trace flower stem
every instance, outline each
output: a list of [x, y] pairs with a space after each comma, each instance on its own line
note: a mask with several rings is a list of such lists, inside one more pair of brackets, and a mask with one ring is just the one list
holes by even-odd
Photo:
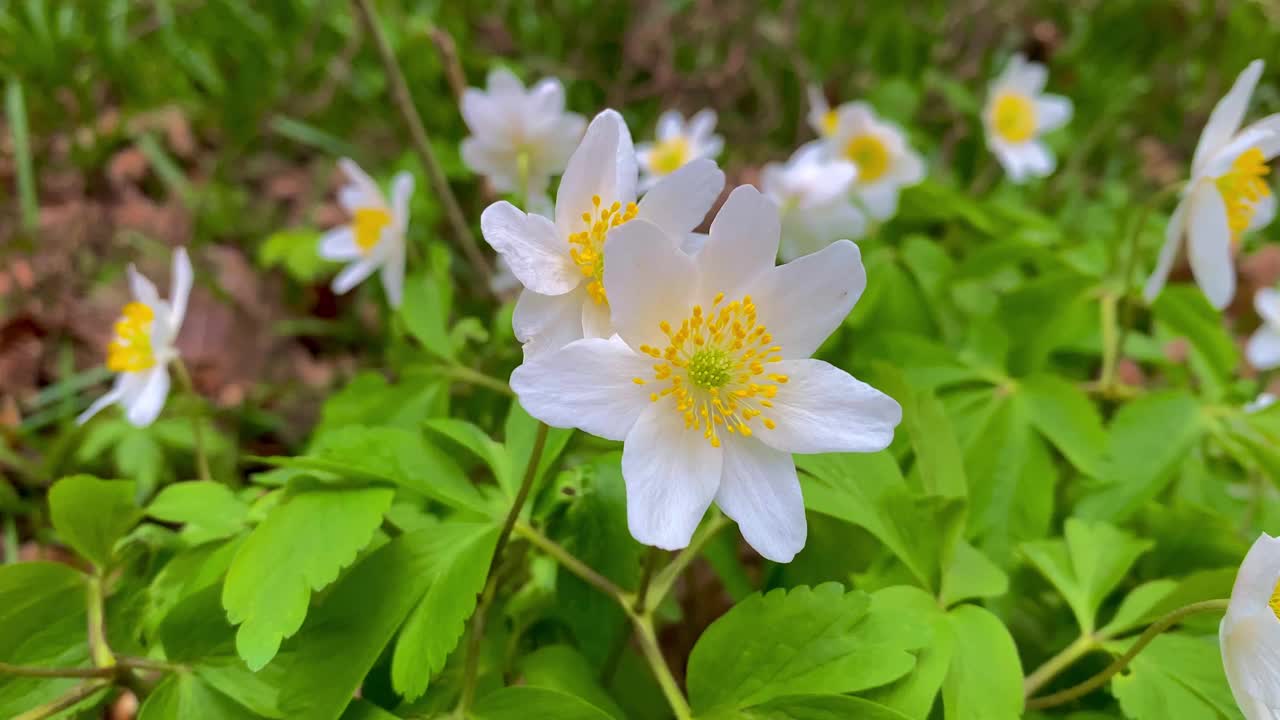
[[662, 602], [672, 589], [676, 580], [701, 552], [704, 547], [718, 532], [729, 524], [729, 520], [717, 511], [712, 510], [713, 515], [695, 534], [689, 545], [678, 553], [671, 563], [666, 566], [655, 578], [651, 595], [651, 605], [656, 606]]
[[535, 546], [550, 556], [566, 569], [602, 592], [612, 597], [626, 608], [630, 608], [629, 595], [624, 590], [580, 560], [563, 547], [523, 521], [517, 523], [515, 531]]
[[[210, 469], [200, 413], [196, 412], [191, 417], [194, 449], [198, 476], [201, 481], [213, 482], [213, 477]], [[179, 358], [175, 358], [174, 363], [179, 382], [190, 395], [199, 399], [200, 397], [196, 390], [192, 379], [183, 361]]]
[[499, 532], [489, 570], [487, 582], [471, 620], [471, 628], [465, 660], [462, 688], [456, 712], [457, 717], [465, 717], [474, 701], [481, 643], [483, 638], [485, 615], [497, 592], [499, 581], [498, 569], [503, 553], [532, 489], [546, 444], [549, 428], [545, 423], [540, 423], [521, 485]]
[[107, 678], [114, 677], [117, 671], [113, 668], [107, 667], [75, 668], [53, 668], [13, 665], [8, 663], [0, 662], [0, 675], [37, 678]]
[[658, 547], [650, 547], [646, 555], [642, 569], [642, 575], [635, 596], [633, 610], [636, 614], [643, 615], [647, 612], [646, 604], [649, 587], [653, 578], [655, 569], [663, 552]]
[[76, 705], [111, 684], [104, 680], [93, 680], [77, 686], [67, 693], [49, 703], [39, 706], [16, 716], [12, 720], [43, 720], [54, 716]]
[[1225, 610], [1230, 602], [1226, 599], [1218, 599], [1189, 604], [1170, 612], [1148, 627], [1126, 651], [1101, 672], [1087, 680], [1070, 688], [1041, 697], [1030, 699], [1026, 702], [1026, 710], [1039, 710], [1067, 703], [1085, 695], [1102, 686], [1113, 676], [1122, 670], [1161, 633], [1179, 623], [1188, 616], [1202, 612]]
[[87, 632], [91, 658], [95, 666], [99, 668], [114, 668], [117, 663], [107, 641], [104, 614], [104, 596], [101, 575], [95, 574], [87, 580], [87, 608], [88, 628]]
[[670, 671], [658, 643], [651, 616], [647, 614], [641, 615], [632, 614], [642, 652], [663, 692], [674, 715], [677, 720], [691, 720], [692, 712], [684, 695]]
[[[445, 212], [461, 249], [473, 267], [486, 281], [492, 274], [489, 264], [480, 250], [444, 173], [432, 150], [428, 133], [415, 106], [402, 70], [378, 20], [370, 0], [352, 0], [355, 8], [367, 27], [381, 57], [392, 93], [392, 98], [409, 130], [412, 145], [419, 156], [435, 192], [444, 204]], [[480, 282], [481, 286], [488, 289], [488, 282]]]
[[1042, 687], [1077, 660], [1098, 647], [1098, 641], [1095, 635], [1083, 634], [1060, 652], [1055, 655], [1025, 678], [1024, 683], [1024, 697], [1030, 697]]
[[441, 374], [453, 379], [494, 390], [510, 397], [515, 397], [514, 393], [506, 382], [463, 365], [442, 365], [436, 368]]

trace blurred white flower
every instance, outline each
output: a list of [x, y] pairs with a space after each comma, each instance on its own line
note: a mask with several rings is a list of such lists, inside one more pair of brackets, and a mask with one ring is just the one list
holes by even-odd
[[529, 413], [555, 427], [574, 427], [624, 444], [622, 463], [630, 531], [639, 542], [667, 549], [684, 548], [712, 501], [738, 523], [746, 540], [766, 558], [787, 563], [804, 546], [807, 535], [805, 510], [791, 453], [872, 452], [886, 448], [902, 415], [898, 402], [811, 355], [845, 318], [865, 288], [866, 277], [857, 246], [844, 240], [790, 264], [775, 267], [781, 225], [776, 206], [748, 185], [735, 189], [713, 221], [704, 247], [692, 257], [679, 248], [676, 237], [641, 219], [614, 230], [606, 248], [605, 287], [609, 293], [616, 336], [577, 340], [556, 351], [529, 358], [511, 375], [511, 386]]
[[1233, 696], [1247, 720], [1273, 720], [1280, 715], [1280, 540], [1263, 533], [1250, 549], [1239, 569], [1226, 613], [1220, 625], [1219, 636], [1223, 664]]
[[700, 158], [715, 159], [723, 149], [723, 139], [714, 133], [717, 118], [715, 112], [709, 109], [705, 109], [693, 115], [687, 123], [678, 111], [672, 110], [663, 113], [658, 119], [656, 131], [656, 141], [652, 143], [641, 143], [636, 146], [637, 159], [641, 173], [639, 188], [640, 192], [645, 192], [663, 178], [692, 161]]
[[761, 186], [764, 193], [778, 206], [782, 220], [781, 256], [786, 261], [818, 251], [839, 239], [854, 239], [862, 236], [866, 226], [865, 216], [851, 201], [850, 192], [858, 173], [854, 165], [842, 159], [831, 158], [821, 141], [815, 141], [799, 148], [786, 163], [769, 163], [761, 171]]
[[982, 115], [988, 145], [1013, 182], [1021, 183], [1030, 178], [1043, 177], [1052, 173], [1056, 166], [1056, 160], [1051, 150], [1039, 139], [1041, 135], [1065, 125], [1072, 116], [1073, 107], [1069, 98], [1043, 93], [1048, 71], [1042, 64], [1027, 61], [1021, 54], [1016, 54], [989, 88], [987, 103]]
[[1266, 392], [1262, 392], [1252, 401], [1246, 403], [1243, 409], [1246, 413], [1253, 413], [1260, 412], [1275, 404], [1277, 399], [1276, 395]]
[[524, 287], [513, 314], [514, 334], [525, 346], [526, 357], [547, 350], [554, 350], [582, 337], [606, 337], [613, 334], [608, 298], [602, 281], [605, 267], [604, 246], [613, 229], [638, 218], [654, 224], [680, 242], [701, 223], [723, 188], [724, 175], [710, 159], [695, 160], [665, 178], [636, 203], [637, 165], [630, 133], [621, 115], [607, 109], [593, 119], [580, 146], [574, 151], [559, 186], [552, 219], [536, 213], [526, 213], [504, 200], [490, 205], [481, 215], [481, 227], [485, 240], [498, 252]]
[[350, 263], [334, 278], [331, 287], [336, 294], [345, 294], [378, 269], [389, 304], [397, 309], [402, 301], [405, 267], [405, 235], [408, 225], [409, 202], [414, 188], [413, 176], [406, 172], [399, 173], [393, 178], [391, 200], [388, 204], [377, 184], [352, 160], [344, 158], [338, 164], [350, 182], [339, 191], [339, 204], [352, 218], [350, 224], [337, 227], [321, 236], [318, 253], [325, 259]]
[[498, 67], [490, 72], [487, 79], [487, 91], [469, 87], [464, 93], [461, 104], [462, 114], [471, 134], [461, 142], [461, 155], [464, 163], [473, 171], [486, 177], [498, 193], [525, 192], [528, 197], [545, 196], [551, 177], [563, 171], [570, 156], [582, 136], [585, 120], [581, 115], [565, 111], [565, 93], [560, 81], [554, 78], [543, 79], [527, 91], [519, 79], [508, 70]]
[[124, 307], [114, 327], [114, 338], [108, 346], [107, 368], [117, 374], [112, 388], [97, 400], [76, 419], [81, 425], [109, 405], [118, 403], [122, 407], [129, 422], [140, 427], [149, 425], [157, 418], [165, 403], [171, 383], [167, 365], [178, 356], [176, 341], [184, 318], [193, 281], [193, 270], [185, 248], [178, 248], [173, 254], [171, 276], [171, 298], [167, 301], [161, 299], [154, 284], [130, 265], [127, 272], [133, 300]]
[[869, 105], [858, 101], [843, 106], [837, 118], [835, 132], [827, 139], [833, 155], [846, 159], [855, 165], [857, 172], [852, 189], [861, 207], [875, 220], [884, 221], [896, 214], [900, 189], [917, 184], [924, 179], [925, 171], [922, 159], [907, 143], [905, 132], [895, 124], [879, 119]]
[[1153, 301], [1162, 289], [1184, 243], [1195, 280], [1215, 308], [1222, 309], [1234, 298], [1236, 283], [1232, 248], [1243, 232], [1265, 226], [1275, 215], [1275, 200], [1265, 180], [1270, 168], [1265, 164], [1280, 153], [1280, 114], [1274, 114], [1241, 129], [1251, 96], [1264, 69], [1262, 60], [1255, 60], [1241, 72], [1230, 90], [1214, 108], [1202, 132], [1193, 157], [1190, 179], [1181, 192], [1181, 199], [1167, 226], [1166, 239], [1144, 293], [1148, 302]]
[[845, 103], [836, 108], [831, 108], [821, 88], [815, 85], [810, 85], [807, 89], [809, 108], [807, 119], [810, 126], [820, 137], [825, 138], [833, 136], [838, 129], [840, 115], [848, 109], [849, 103]]
[[1270, 288], [1264, 288], [1257, 291], [1254, 298], [1254, 305], [1262, 323], [1249, 340], [1246, 347], [1246, 356], [1253, 367], [1260, 370], [1267, 370], [1280, 366], [1280, 291]]

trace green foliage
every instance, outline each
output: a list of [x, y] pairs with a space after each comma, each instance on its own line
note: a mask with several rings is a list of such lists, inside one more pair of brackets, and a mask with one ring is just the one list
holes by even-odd
[[1218, 642], [1217, 637], [1192, 637], [1179, 634], [1167, 634], [1159, 637], [1133, 661], [1128, 671], [1113, 680], [1111, 689], [1126, 716], [1135, 720], [1150, 720], [1174, 716], [1196, 720], [1216, 720], [1239, 717], [1221, 663], [1205, 661], [1207, 647], [1212, 655]]
[[64, 478], [54, 485], [49, 494], [50, 515], [53, 526], [66, 543], [101, 569], [110, 565], [116, 544], [137, 522], [141, 514], [135, 503], [136, 485], [131, 481], [107, 481], [84, 475]]

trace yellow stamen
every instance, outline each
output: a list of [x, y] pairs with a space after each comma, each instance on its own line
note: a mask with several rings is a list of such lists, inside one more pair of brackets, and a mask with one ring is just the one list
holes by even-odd
[[659, 175], [670, 174], [684, 165], [689, 161], [691, 154], [691, 147], [685, 136], [679, 135], [657, 142], [652, 149], [649, 159], [649, 168], [652, 173]]
[[888, 149], [880, 139], [870, 134], [863, 134], [853, 138], [845, 145], [845, 156], [858, 168], [857, 180], [861, 183], [869, 183], [874, 182], [884, 176], [890, 168], [890, 155]]
[[671, 398], [674, 410], [685, 422], [686, 429], [699, 431], [714, 448], [721, 445], [720, 431], [752, 438], [757, 429], [750, 425], [754, 420], [769, 431], [777, 427], [776, 421], [763, 415], [773, 405], [766, 399], [776, 396], [779, 384], [788, 381], [785, 375], [765, 373], [765, 364], [781, 361], [780, 347], [772, 345], [772, 337], [758, 321], [757, 308], [750, 295], [725, 304], [723, 293], [718, 293], [708, 310], [697, 304], [677, 327], [665, 320], [658, 325], [669, 342], [665, 350], [644, 346], [641, 351], [663, 361], [654, 365], [654, 380], [666, 387], [649, 395], [652, 403]]
[[627, 204], [625, 208], [617, 201], [608, 206], [603, 206], [600, 196], [592, 196], [592, 211], [582, 213], [582, 219], [588, 229], [570, 235], [567, 241], [571, 244], [570, 255], [584, 276], [592, 278], [587, 287], [588, 292], [595, 303], [601, 305], [608, 303], [603, 283], [604, 261], [604, 244], [609, 230], [635, 218], [638, 212], [638, 206], [633, 202]]
[[1232, 242], [1238, 242], [1241, 235], [1249, 226], [1255, 214], [1258, 201], [1270, 195], [1271, 191], [1264, 179], [1270, 171], [1262, 151], [1255, 147], [1245, 151], [1236, 158], [1227, 172], [1217, 178], [1215, 183], [1224, 200], [1226, 207]]
[[833, 108], [828, 110], [822, 114], [820, 124], [821, 122], [822, 131], [825, 136], [831, 136], [835, 134], [838, 128], [839, 116], [837, 110]]
[[150, 337], [154, 316], [152, 309], [144, 303], [135, 301], [129, 303], [123, 308], [121, 317], [114, 325], [115, 338], [109, 343], [106, 365], [112, 372], [139, 372], [153, 367], [156, 363]]
[[1006, 91], [996, 97], [991, 110], [992, 127], [995, 133], [1004, 140], [1011, 143], [1022, 143], [1031, 139], [1035, 133], [1037, 119], [1035, 105], [1031, 98], [1021, 93]]
[[1280, 581], [1278, 581], [1269, 600], [1269, 605], [1279, 621], [1280, 619]]
[[356, 209], [353, 214], [353, 229], [355, 242], [361, 253], [367, 255], [377, 246], [380, 241], [383, 229], [391, 223], [391, 214], [383, 208], [370, 207]]

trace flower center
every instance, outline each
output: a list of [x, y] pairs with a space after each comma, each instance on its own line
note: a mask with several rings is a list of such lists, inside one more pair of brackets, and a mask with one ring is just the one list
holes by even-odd
[[658, 142], [652, 149], [649, 161], [650, 169], [655, 174], [664, 175], [672, 173], [687, 163], [690, 157], [691, 150], [688, 140], [683, 136], [677, 136]]
[[858, 169], [857, 181], [861, 183], [872, 183], [884, 176], [890, 166], [890, 157], [888, 149], [880, 139], [870, 134], [863, 134], [855, 137], [849, 141], [845, 147], [845, 155]]
[[1036, 113], [1034, 103], [1028, 96], [1013, 92], [1002, 92], [995, 100], [992, 111], [992, 123], [995, 133], [1004, 140], [1013, 143], [1020, 143], [1028, 141], [1033, 137], [1036, 126]]
[[570, 255], [584, 276], [592, 278], [587, 287], [589, 294], [596, 303], [602, 305], [608, 302], [603, 284], [604, 260], [603, 250], [608, 231], [635, 218], [638, 212], [638, 205], [633, 202], [628, 203], [624, 209], [619, 201], [615, 201], [609, 206], [603, 206], [601, 198], [597, 195], [592, 198], [592, 211], [582, 213], [582, 220], [586, 226], [586, 230], [570, 234], [568, 240], [571, 246]]
[[1269, 172], [1265, 157], [1260, 149], [1255, 147], [1242, 152], [1233, 162], [1229, 170], [1214, 181], [1217, 186], [1226, 206], [1229, 226], [1233, 242], [1238, 241], [1240, 236], [1248, 227], [1256, 212], [1256, 202], [1272, 194], [1264, 178]]
[[726, 304], [720, 292], [706, 314], [700, 305], [693, 306], [690, 316], [676, 328], [664, 320], [659, 326], [669, 342], [665, 350], [643, 344], [639, 350], [660, 361], [654, 365], [652, 380], [636, 376], [632, 381], [641, 386], [653, 382], [658, 386], [649, 396], [653, 403], [672, 397], [675, 409], [683, 417], [686, 429], [698, 430], [713, 447], [721, 447], [720, 432], [737, 433], [745, 437], [753, 436], [752, 420], [768, 429], [776, 429], [776, 422], [763, 414], [771, 408], [779, 386], [789, 381], [786, 375], [768, 372], [768, 365], [781, 361], [781, 348], [775, 345], [765, 326], [758, 323], [757, 309], [749, 295]]
[[1273, 591], [1268, 603], [1273, 613], [1280, 621], [1280, 581], [1278, 581]]
[[356, 209], [353, 214], [353, 227], [355, 243], [362, 254], [367, 255], [380, 243], [382, 230], [391, 223], [391, 217], [388, 211], [381, 208], [372, 207]]
[[820, 122], [822, 129], [824, 135], [829, 136], [833, 135], [837, 132], [839, 116], [837, 110], [833, 108], [828, 110], [822, 114]]
[[151, 308], [143, 303], [135, 301], [129, 303], [123, 308], [121, 316], [114, 325], [115, 338], [108, 344], [107, 368], [114, 372], [139, 372], [153, 367], [156, 363], [151, 343], [150, 335], [154, 314]]

